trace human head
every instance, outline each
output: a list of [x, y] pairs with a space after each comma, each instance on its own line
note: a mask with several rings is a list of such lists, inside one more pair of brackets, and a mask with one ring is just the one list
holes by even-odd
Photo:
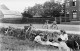
[[31, 26], [32, 26], [31, 22], [30, 25]]
[[45, 34], [41, 33], [38, 35], [42, 36]]
[[61, 42], [63, 40], [60, 38], [58, 38], [58, 41]]
[[61, 30], [59, 31], [63, 34], [66, 34], [65, 30]]

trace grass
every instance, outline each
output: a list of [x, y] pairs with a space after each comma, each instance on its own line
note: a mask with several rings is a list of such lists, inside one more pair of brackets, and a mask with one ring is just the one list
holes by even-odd
[[[68, 25], [58, 24], [59, 29], [63, 29], [67, 31], [80, 31], [80, 25]], [[0, 27], [6, 27], [11, 26], [17, 28], [24, 28], [22, 27], [30, 24], [12, 24], [6, 23], [2, 23], [1, 22], [2, 26], [0, 24]], [[34, 24], [32, 25], [36, 28], [42, 28], [43, 24]], [[51, 26], [51, 24], [48, 25]]]
[[58, 49], [53, 47], [54, 46], [44, 46], [33, 41], [34, 42], [27, 40], [29, 39], [24, 40], [20, 40], [15, 38], [11, 36], [3, 36], [1, 35], [0, 39], [2, 39], [2, 41], [0, 41], [1, 47], [1, 51], [11, 51], [9, 50], [16, 51], [56, 51], [54, 50], [58, 51]]
[[[40, 44], [33, 41], [29, 41], [28, 39], [24, 40], [20, 40], [14, 37], [10, 36], [5, 36], [1, 34], [0, 35], [0, 41], [1, 47], [1, 51], [58, 51], [58, 48], [52, 47], [54, 46], [49, 46], [45, 45], [45, 46]], [[78, 36], [77, 34], [76, 36]], [[71, 35], [71, 34], [70, 33], [70, 35]]]
[[[0, 41], [1, 51], [58, 51], [58, 49], [53, 47], [54, 46], [44, 46], [35, 42], [30, 41], [27, 39], [23, 41], [24, 40], [20, 40], [10, 36], [4, 36], [0, 34]], [[76, 25], [58, 25], [59, 29], [62, 29], [72, 31], [80, 31], [80, 27], [78, 25], [74, 26]], [[24, 28], [22, 27], [28, 24], [2, 24], [5, 26], [3, 27], [12, 26], [16, 28]], [[38, 28], [42, 28], [42, 24], [34, 24], [34, 27]]]

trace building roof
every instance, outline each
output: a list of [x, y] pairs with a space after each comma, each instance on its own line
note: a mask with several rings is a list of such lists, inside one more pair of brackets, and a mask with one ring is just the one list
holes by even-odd
[[16, 14], [14, 15], [21, 15], [21, 14], [19, 11], [15, 11]]
[[1, 4], [0, 7], [0, 9], [7, 10], [9, 10], [9, 8], [7, 8], [7, 6], [3, 4]]
[[43, 17], [37, 13], [32, 17]]
[[21, 17], [22, 15], [20, 12], [16, 11], [10, 10], [4, 5], [0, 5], [0, 16], [4, 15], [4, 17], [8, 18], [6, 17], [14, 18], [12, 17], [18, 18], [16, 17]]
[[4, 10], [0, 9], [0, 12], [4, 14], [5, 15], [21, 15], [21, 13], [17, 11], [9, 10]]
[[10, 10], [0, 10], [4, 15], [15, 15], [15, 12]]

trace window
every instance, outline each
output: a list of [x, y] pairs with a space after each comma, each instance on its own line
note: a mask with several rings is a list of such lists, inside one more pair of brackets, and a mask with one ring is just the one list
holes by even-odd
[[76, 6], [76, 2], [73, 2], [73, 6]]
[[67, 14], [69, 14], [69, 11], [67, 11]]
[[67, 0], [68, 3], [70, 0]]
[[75, 1], [77, 0], [73, 0], [73, 2]]
[[66, 3], [66, 7], [69, 7], [69, 3]]
[[73, 6], [76, 6], [76, 0], [73, 0], [73, 4], [72, 2]]
[[69, 17], [69, 11], [67, 9], [66, 16], [67, 17]]
[[73, 11], [73, 19], [76, 19], [77, 17], [77, 11]]

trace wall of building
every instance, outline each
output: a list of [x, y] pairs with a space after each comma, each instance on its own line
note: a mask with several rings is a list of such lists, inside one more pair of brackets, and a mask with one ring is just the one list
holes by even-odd
[[[65, 11], [68, 11], [69, 12], [69, 17], [71, 21], [79, 21], [80, 20], [80, 7], [79, 7], [80, 6], [80, 0], [76, 0], [76, 6], [73, 6], [73, 0], [65, 0]], [[74, 13], [73, 12], [76, 12], [77, 14], [76, 15], [77, 15], [77, 18], [73, 19], [73, 16], [75, 16], [75, 15], [73, 15]], [[65, 15], [66, 15], [66, 12], [65, 12]], [[70, 1], [68, 2], [68, 1]], [[67, 17], [67, 16], [66, 17]]]
[[2, 12], [0, 10], [0, 18], [3, 18], [4, 16]]

